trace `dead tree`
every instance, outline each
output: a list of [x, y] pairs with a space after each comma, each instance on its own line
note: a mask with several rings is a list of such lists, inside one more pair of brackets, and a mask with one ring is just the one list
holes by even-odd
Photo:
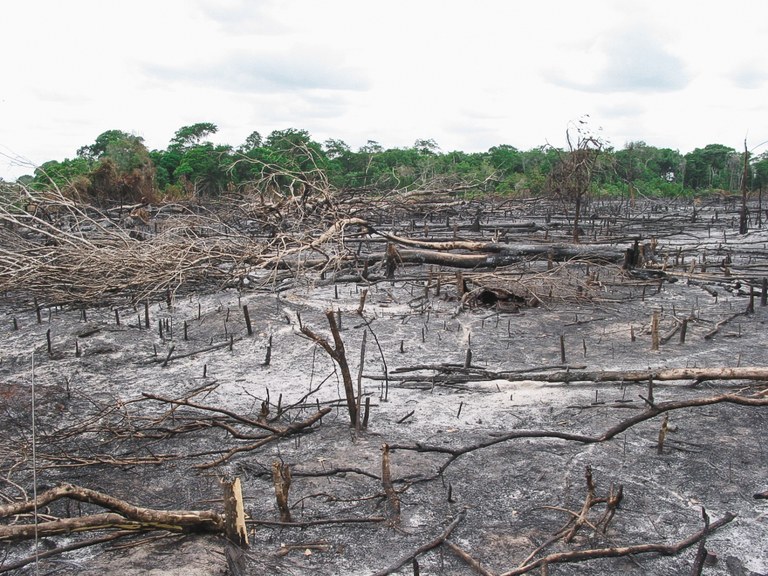
[[[597, 160], [604, 144], [601, 138], [591, 133], [584, 119], [572, 124], [566, 132], [568, 148], [566, 152], [558, 151], [558, 161], [552, 169], [547, 181], [546, 188], [550, 195], [562, 201], [565, 206], [572, 204], [574, 209], [573, 222], [573, 242], [578, 244], [581, 231], [579, 227], [584, 201], [590, 189]], [[576, 142], [572, 138], [572, 132], [575, 128]]]
[[10, 524], [0, 526], [0, 541], [9, 541], [31, 539], [40, 536], [51, 536], [89, 530], [119, 529], [123, 530], [140, 531], [161, 529], [173, 532], [187, 533], [192, 532], [207, 532], [220, 533], [224, 531], [225, 519], [222, 514], [214, 511], [160, 510], [139, 507], [109, 495], [86, 488], [69, 484], [62, 484], [39, 495], [36, 499], [10, 503], [0, 506], [0, 518], [4, 518], [32, 512], [62, 498], [93, 504], [106, 508], [109, 512], [97, 513], [71, 518], [47, 518], [41, 522], [30, 522]]
[[357, 405], [352, 377], [347, 360], [344, 344], [340, 334], [340, 330], [335, 318], [333, 310], [329, 309], [325, 313], [333, 339], [333, 345], [325, 338], [315, 333], [308, 327], [304, 325], [301, 326], [301, 333], [322, 347], [328, 354], [333, 361], [338, 365], [342, 375], [348, 411], [350, 416], [351, 426], [355, 426], [357, 419]]
[[743, 235], [748, 232], [748, 220], [747, 197], [747, 191], [749, 175], [749, 152], [747, 148], [747, 142], [745, 138], [744, 144], [743, 165], [743, 172], [741, 182], [741, 196], [742, 202], [740, 212], [739, 234]]

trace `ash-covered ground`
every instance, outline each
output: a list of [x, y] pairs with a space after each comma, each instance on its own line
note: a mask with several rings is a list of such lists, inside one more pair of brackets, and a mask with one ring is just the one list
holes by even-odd
[[[623, 498], [605, 532], [587, 523], [568, 544], [559, 539], [540, 553], [680, 542], [703, 528], [702, 508], [713, 522], [731, 513], [737, 518], [708, 537], [705, 575], [768, 575], [768, 503], [752, 496], [768, 489], [767, 408], [721, 403], [669, 411], [663, 451], [657, 450], [664, 415], [644, 420], [603, 443], [555, 437], [568, 434], [595, 437], [647, 409], [649, 382], [546, 381], [540, 376], [554, 373], [766, 366], [768, 308], [760, 305], [760, 279], [768, 274], [768, 235], [759, 229], [739, 236], [730, 218], [699, 208], [697, 227], [688, 213], [656, 215], [642, 242], [653, 241], [651, 273], [630, 273], [614, 264], [529, 262], [468, 279], [473, 296], [462, 299], [455, 271], [433, 267], [400, 267], [393, 278], [343, 279], [301, 277], [264, 289], [256, 271], [243, 288], [176, 296], [171, 302], [93, 308], [43, 306], [39, 323], [31, 302], [5, 304], [0, 359], [0, 406], [3, 412], [0, 495], [7, 501], [32, 497], [34, 467], [38, 493], [61, 482], [85, 486], [141, 506], [162, 509], [222, 509], [220, 479], [238, 477], [242, 480], [250, 538], [243, 574], [374, 575], [440, 535], [459, 516], [449, 539], [494, 575], [511, 571], [580, 512], [587, 493], [586, 470], [590, 469], [598, 498], [622, 485]], [[37, 564], [39, 574], [227, 574], [226, 542], [218, 536], [152, 533], [43, 558]], [[550, 565], [549, 574], [690, 574], [697, 545], [673, 555], [652, 553]], [[324, 349], [300, 332], [303, 325], [332, 342], [325, 310], [335, 310], [353, 377], [371, 407], [365, 430], [351, 428], [340, 372]], [[654, 381], [653, 403], [737, 394], [752, 397], [767, 390], [764, 380]], [[257, 430], [231, 415], [281, 425], [300, 423], [327, 406], [333, 410], [311, 427], [227, 456], [228, 451], [257, 443]], [[422, 574], [472, 574], [468, 562], [442, 544], [416, 558]], [[293, 526], [280, 525], [271, 470], [278, 461], [293, 471], [289, 497]], [[504, 301], [483, 294], [525, 278], [554, 277], [536, 298]], [[382, 484], [382, 445], [390, 445], [391, 477], [400, 501], [400, 521], [395, 521]], [[35, 544], [27, 541], [1, 544], [4, 565], [34, 554]], [[92, 511], [89, 505], [58, 503], [39, 513], [72, 517]], [[93, 535], [68, 534], [38, 541], [38, 554]], [[598, 504], [589, 515], [589, 523], [598, 523], [606, 506]], [[632, 245], [632, 235], [616, 239], [617, 253]], [[654, 314], [658, 320], [659, 350], [652, 350]], [[414, 574], [411, 561], [394, 574]], [[243, 305], [248, 309], [253, 334], [247, 332]], [[34, 563], [11, 573], [34, 574]]]

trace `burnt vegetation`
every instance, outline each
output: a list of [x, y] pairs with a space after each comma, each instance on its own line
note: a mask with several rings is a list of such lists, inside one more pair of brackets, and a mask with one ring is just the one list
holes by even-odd
[[[0, 532], [0, 572], [70, 574], [125, 570], [124, 557], [138, 570], [173, 566], [202, 573], [443, 574], [613, 573], [756, 574], [765, 566], [764, 502], [768, 469], [764, 442], [767, 369], [763, 359], [768, 269], [760, 190], [735, 182], [742, 195], [714, 194], [657, 199], [642, 193], [632, 170], [646, 149], [607, 153], [600, 139], [575, 127], [571, 148], [550, 154], [551, 168], [539, 177], [540, 195], [525, 187], [499, 194], [500, 172], [451, 180], [435, 168], [445, 156], [424, 140], [416, 151], [433, 166], [404, 185], [409, 173], [400, 164], [373, 182], [359, 179], [344, 187], [312, 142], [289, 140], [280, 159], [251, 152], [286, 144], [275, 136], [265, 147], [256, 136], [227, 169], [248, 174], [247, 185], [178, 177], [191, 195], [153, 197], [160, 157], [120, 169], [113, 158], [138, 154], [140, 144], [107, 139], [79, 156], [97, 164], [86, 180], [22, 182], [2, 187], [0, 264], [5, 340], [2, 346]], [[178, 134], [171, 148], [182, 158], [200, 147], [212, 125]], [[626, 195], [601, 195], [598, 188], [616, 184], [607, 174], [625, 174]], [[360, 173], [368, 174], [385, 153], [371, 145]], [[336, 141], [332, 157], [360, 160]], [[754, 180], [746, 151], [737, 171]], [[171, 538], [177, 555], [161, 554]], [[678, 177], [665, 165], [668, 184]]]

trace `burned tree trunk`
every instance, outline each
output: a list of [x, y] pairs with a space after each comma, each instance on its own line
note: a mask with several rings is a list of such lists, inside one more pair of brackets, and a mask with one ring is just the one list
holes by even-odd
[[325, 338], [313, 332], [308, 326], [301, 326], [301, 332], [306, 336], [321, 346], [337, 364], [342, 374], [342, 378], [344, 386], [348, 410], [350, 416], [351, 426], [355, 426], [357, 419], [357, 405], [352, 377], [347, 360], [344, 343], [341, 337], [339, 327], [335, 319], [334, 311], [330, 309], [326, 311], [326, 315], [334, 342], [333, 345]]

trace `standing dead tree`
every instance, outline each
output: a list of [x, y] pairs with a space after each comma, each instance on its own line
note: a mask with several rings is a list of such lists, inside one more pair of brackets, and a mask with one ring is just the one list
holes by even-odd
[[325, 338], [315, 333], [308, 327], [304, 325], [301, 326], [301, 333], [322, 347], [339, 367], [341, 372], [344, 386], [348, 410], [350, 416], [351, 426], [355, 426], [357, 422], [357, 405], [351, 372], [347, 361], [345, 348], [333, 310], [329, 309], [325, 313], [333, 339], [333, 345]]
[[[566, 208], [570, 203], [574, 206], [573, 225], [573, 242], [578, 244], [580, 233], [579, 226], [583, 204], [592, 184], [593, 174], [599, 154], [604, 146], [604, 141], [589, 130], [586, 120], [581, 119], [577, 123], [571, 123], [566, 133], [568, 148], [566, 152], [558, 151], [559, 160], [551, 170], [545, 187], [550, 195], [561, 200]], [[572, 131], [576, 131], [576, 141], [573, 140]]]
[[747, 206], [748, 184], [750, 172], [749, 167], [749, 160], [750, 156], [746, 139], [744, 142], [743, 167], [743, 171], [741, 181], [741, 203], [739, 223], [739, 233], [743, 235], [748, 232], [748, 210]]

